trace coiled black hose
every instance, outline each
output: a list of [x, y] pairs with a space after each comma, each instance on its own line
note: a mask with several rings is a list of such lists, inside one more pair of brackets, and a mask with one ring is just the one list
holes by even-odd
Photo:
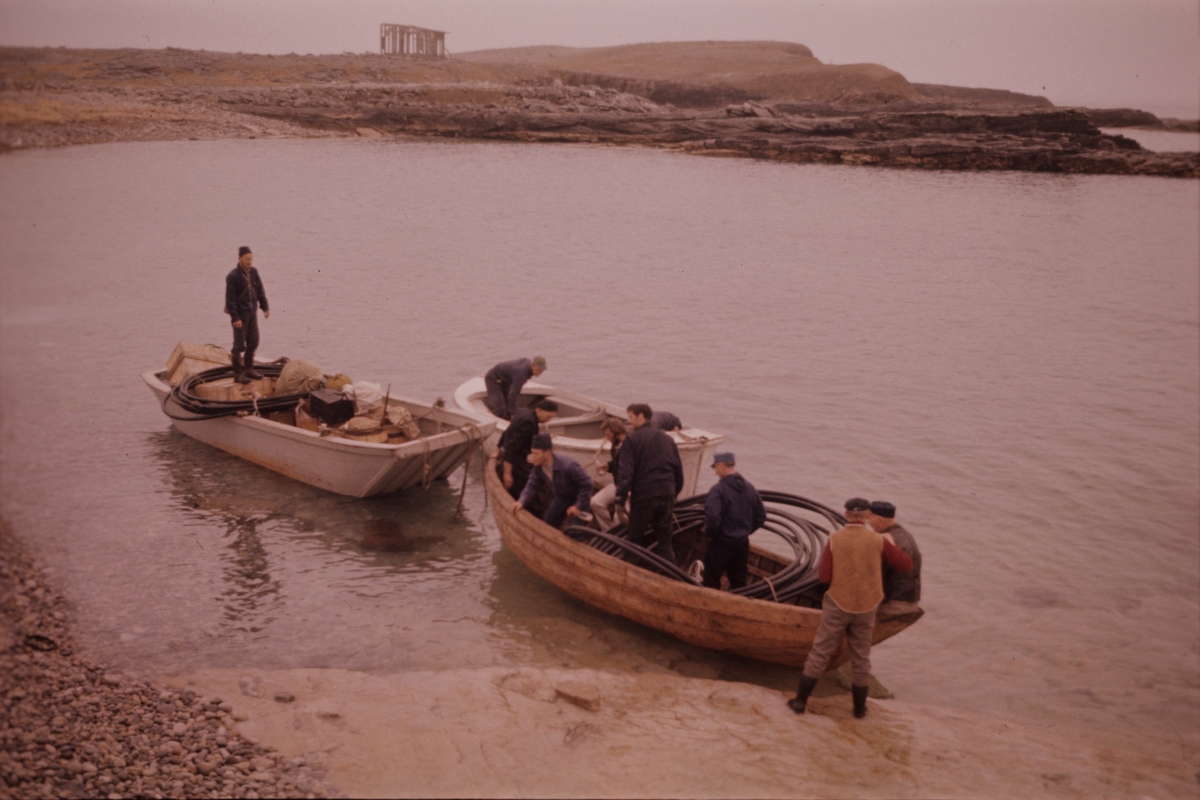
[[[817, 574], [820, 557], [831, 530], [845, 525], [845, 518], [834, 509], [800, 496], [780, 492], [761, 491], [768, 519], [761, 529], [780, 537], [792, 550], [793, 558], [786, 566], [768, 578], [752, 577], [745, 587], [730, 590], [732, 594], [748, 598], [794, 604], [815, 591], [819, 583]], [[701, 582], [675, 564], [654, 552], [625, 538], [626, 525], [619, 525], [604, 533], [577, 524], [566, 528], [565, 533], [572, 538], [611, 556], [622, 558], [666, 577], [697, 585]], [[704, 505], [707, 495], [699, 495], [676, 502], [671, 536], [702, 533], [704, 527]], [[821, 517], [828, 526], [802, 516], [791, 509], [811, 512]]]
[[[235, 373], [233, 367], [219, 367], [192, 375], [173, 388], [164, 400], [162, 406], [164, 413], [173, 420], [191, 421], [243, 414], [263, 414], [294, 409], [300, 402], [308, 397], [310, 393], [299, 393], [249, 400], [227, 401], [208, 400], [195, 395], [194, 390], [197, 385], [233, 377]], [[255, 364], [255, 369], [265, 376], [279, 378], [283, 363]], [[182, 414], [173, 409], [178, 409], [186, 413]]]

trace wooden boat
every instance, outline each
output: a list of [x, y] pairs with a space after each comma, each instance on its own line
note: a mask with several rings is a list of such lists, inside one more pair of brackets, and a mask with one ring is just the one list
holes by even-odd
[[[493, 425], [463, 413], [392, 395], [387, 403], [392, 419], [401, 408], [409, 411], [419, 427], [420, 437], [400, 443], [360, 441], [298, 427], [285, 413], [271, 415], [274, 419], [255, 415], [172, 421], [176, 428], [188, 436], [296, 480], [342, 495], [362, 497], [384, 494], [424, 484], [447, 476], [483, 446], [483, 442], [493, 431]], [[166, 371], [142, 373], [142, 377], [162, 406], [172, 390]], [[269, 377], [261, 388], [263, 395], [270, 394]]]
[[[608, 463], [610, 446], [603, 438], [600, 427], [608, 417], [627, 418], [625, 408], [530, 380], [524, 385], [518, 405], [523, 408], [544, 397], [554, 400], [559, 406], [558, 416], [544, 426], [552, 436], [556, 453], [568, 455], [580, 463], [597, 483], [598, 488], [612, 481], [612, 476], [598, 474], [596, 466]], [[670, 434], [677, 444], [684, 472], [684, 487], [680, 496], [685, 497], [696, 493], [700, 475], [705, 474], [718, 447], [726, 438], [722, 435], [695, 428], [685, 428]], [[495, 431], [489, 443], [491, 450], [509, 423], [493, 414], [486, 404], [486, 389], [483, 376], [477, 376], [459, 386], [454, 395], [455, 405], [478, 420], [494, 423]]]
[[[533, 572], [563, 591], [591, 605], [698, 646], [800, 668], [809, 653], [821, 616], [818, 609], [747, 598], [670, 579], [579, 543], [523, 510], [512, 514], [512, 500], [497, 477], [494, 457], [485, 470], [485, 483], [503, 543]], [[751, 580], [771, 575], [785, 566], [785, 559], [753, 545], [750, 560]], [[908, 614], [878, 619], [872, 641], [879, 644], [912, 624], [924, 614], [920, 610]], [[685, 564], [703, 554], [703, 541], [684, 541], [676, 537], [677, 562]], [[850, 659], [845, 640], [829, 666], [830, 670]]]

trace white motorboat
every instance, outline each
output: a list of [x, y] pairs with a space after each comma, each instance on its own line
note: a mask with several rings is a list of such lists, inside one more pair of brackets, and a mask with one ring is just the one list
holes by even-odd
[[[608, 464], [610, 446], [601, 435], [601, 426], [607, 417], [627, 418], [625, 408], [531, 380], [523, 386], [518, 406], [523, 408], [544, 397], [554, 400], [559, 406], [558, 415], [543, 427], [551, 434], [556, 452], [570, 456], [580, 463], [599, 485], [611, 483], [612, 477], [597, 473], [598, 464]], [[684, 428], [670, 433], [678, 448], [684, 472], [684, 486], [681, 498], [696, 494], [699, 477], [710, 464], [712, 456], [724, 439], [723, 435], [695, 428]], [[487, 444], [493, 450], [499, 437], [508, 426], [508, 422], [494, 415], [486, 404], [486, 387], [482, 376], [477, 376], [460, 385], [454, 394], [454, 404], [480, 422], [493, 424], [496, 429]]]
[[[295, 425], [295, 412], [285, 411], [262, 415], [194, 417], [183, 412], [170, 398], [173, 387], [168, 381], [168, 371], [142, 373], [143, 379], [179, 431], [195, 439], [296, 480], [342, 495], [365, 497], [398, 491], [446, 477], [480, 449], [493, 432], [494, 424], [465, 413], [391, 395], [387, 403], [390, 418], [410, 414], [420, 433], [416, 438], [394, 437], [382, 442], [358, 440], [328, 429], [310, 430]], [[264, 397], [270, 394], [269, 377], [263, 385], [247, 387], [252, 391], [257, 388]]]

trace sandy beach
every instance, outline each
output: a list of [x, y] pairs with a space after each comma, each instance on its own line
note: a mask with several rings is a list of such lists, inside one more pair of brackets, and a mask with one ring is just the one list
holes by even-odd
[[107, 669], [75, 650], [67, 622], [70, 604], [12, 536], [0, 530], [1, 692], [8, 712], [0, 730], [0, 771], [11, 797], [327, 797], [883, 797], [1193, 797], [1200, 777], [1181, 755], [1149, 752], [1116, 732], [1094, 732], [1090, 741], [1068, 738], [1020, 722], [890, 699], [871, 699], [866, 720], [853, 719], [848, 695], [834, 672], [826, 676], [802, 717], [787, 710], [785, 693], [750, 684], [655, 673], [625, 673], [588, 669], [517, 668], [458, 669], [379, 675], [336, 669], [257, 670], [211, 669], [160, 676], [129, 675]]

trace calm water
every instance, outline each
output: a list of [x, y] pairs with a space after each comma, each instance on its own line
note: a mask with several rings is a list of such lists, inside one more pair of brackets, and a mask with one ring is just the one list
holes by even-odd
[[[497, 664], [563, 664], [734, 678], [790, 687], [794, 672], [712, 654], [591, 610], [547, 587], [502, 548], [474, 468], [466, 493], [467, 518], [453, 519], [459, 480], [383, 499], [351, 501], [294, 483], [173, 433], [138, 374], [162, 366], [177, 340], [229, 344], [222, 290], [240, 244], [252, 245], [273, 309], [260, 354], [302, 357], [417, 398], [450, 397], [456, 385], [501, 359], [544, 353], [550, 382], [620, 403], [645, 400], [726, 436], [751, 482], [836, 504], [854, 493], [894, 501], [925, 552], [925, 620], [874, 651], [875, 674], [902, 698], [997, 713], [1026, 725], [1088, 735], [1114, 729], [1200, 756], [1200, 293], [1200, 184], [1168, 179], [906, 172], [718, 160], [613, 148], [325, 141], [252, 141], [115, 145], [8, 154], [0, 162], [0, 508], [8, 525], [33, 543], [71, 591], [83, 640], [116, 665], [159, 672], [200, 666], [337, 667], [377, 672]], [[390, 553], [364, 546], [370, 535], [391, 537]]]

